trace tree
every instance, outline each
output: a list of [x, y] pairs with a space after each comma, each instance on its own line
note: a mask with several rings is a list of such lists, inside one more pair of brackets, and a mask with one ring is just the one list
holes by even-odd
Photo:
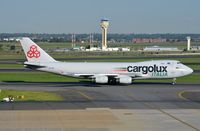
[[3, 50], [3, 44], [0, 44], [0, 50]]
[[15, 45], [11, 45], [10, 48], [10, 50], [15, 50], [16, 49]]

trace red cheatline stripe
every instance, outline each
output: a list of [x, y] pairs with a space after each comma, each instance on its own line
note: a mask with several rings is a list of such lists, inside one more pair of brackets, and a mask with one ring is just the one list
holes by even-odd
[[114, 70], [114, 72], [127, 72], [127, 70], [122, 70], [118, 69], [120, 70]]

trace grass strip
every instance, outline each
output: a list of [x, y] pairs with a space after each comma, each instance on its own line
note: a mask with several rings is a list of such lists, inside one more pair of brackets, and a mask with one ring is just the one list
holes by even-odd
[[55, 93], [47, 92], [43, 92], [31, 91], [27, 91], [11, 90], [1, 90], [0, 95], [0, 100], [4, 100], [2, 99], [9, 96], [12, 96], [15, 100], [16, 101], [60, 101], [64, 100], [61, 96]]

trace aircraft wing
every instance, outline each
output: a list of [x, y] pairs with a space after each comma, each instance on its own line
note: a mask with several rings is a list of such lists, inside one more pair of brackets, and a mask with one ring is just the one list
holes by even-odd
[[115, 79], [123, 77], [127, 76], [125, 77], [131, 77], [132, 79], [142, 77], [144, 76], [141, 74], [135, 74], [130, 76], [128, 75], [114, 74], [74, 74], [75, 77], [92, 78], [95, 78], [99, 76], [106, 76], [110, 78], [115, 78]]
[[98, 76], [102, 76], [115, 77], [119, 76], [119, 74], [74, 74], [75, 77], [79, 77], [90, 78], [94, 78]]

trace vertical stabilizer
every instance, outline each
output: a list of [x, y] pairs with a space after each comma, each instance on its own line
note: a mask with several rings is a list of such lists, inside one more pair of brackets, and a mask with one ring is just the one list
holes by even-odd
[[34, 62], [32, 63], [37, 62], [35, 63], [44, 62], [55, 62], [55, 60], [50, 56], [42, 49], [35, 43], [29, 38], [25, 37], [24, 36], [21, 40], [20, 38], [20, 42], [24, 51], [25, 54], [28, 61], [29, 62]]

